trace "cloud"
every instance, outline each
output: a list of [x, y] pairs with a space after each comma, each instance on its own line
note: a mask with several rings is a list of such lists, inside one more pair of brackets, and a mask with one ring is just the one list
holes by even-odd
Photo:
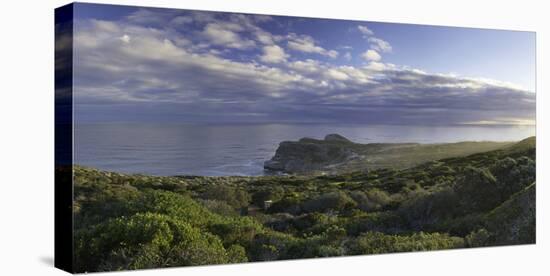
[[129, 43], [131, 38], [130, 37], [129, 35], [125, 34], [124, 35], [120, 37], [121, 41], [126, 42], [124, 43]]
[[[243, 17], [222, 18], [203, 14], [170, 14], [148, 22], [163, 20], [168, 23], [154, 27], [135, 16], [117, 21], [76, 20], [75, 25], [74, 48], [74, 67], [75, 103], [78, 107], [77, 120], [138, 120], [198, 122], [332, 122], [345, 123], [429, 125], [500, 124], [527, 124], [535, 119], [535, 94], [515, 85], [501, 81], [427, 72], [417, 69], [382, 62], [379, 53], [372, 48], [361, 55], [368, 62], [360, 66], [344, 66], [312, 58], [304, 59], [289, 56], [281, 46], [255, 41], [263, 47], [239, 48], [233, 47], [257, 38], [256, 34], [262, 31], [275, 42], [285, 40], [297, 43], [292, 50], [329, 56], [331, 51], [318, 46], [312, 37], [296, 35], [278, 37], [256, 26], [258, 19]], [[176, 22], [169, 23], [177, 16], [191, 16], [196, 29], [183, 28], [184, 33], [174, 29]], [[224, 35], [216, 41], [204, 33], [209, 27], [215, 32], [221, 30]]]
[[346, 52], [343, 57], [345, 57], [343, 58], [349, 61], [352, 59], [352, 56], [350, 52]]
[[381, 60], [381, 56], [380, 55], [377, 51], [371, 49], [366, 51], [361, 55], [365, 60], [370, 61], [379, 61]]
[[174, 12], [170, 12], [168, 11], [162, 12], [156, 9], [146, 9], [144, 8], [130, 14], [126, 18], [127, 21], [135, 24], [146, 25], [156, 25], [154, 26], [165, 24], [167, 19], [166, 12], [173, 16]]
[[274, 39], [273, 38], [269, 33], [265, 32], [258, 32], [257, 31], [256, 36], [258, 40], [259, 41], [264, 44], [272, 44], [274, 43]]
[[326, 72], [328, 77], [340, 81], [344, 81], [349, 79], [350, 78], [346, 73], [336, 69], [332, 68], [327, 71]]
[[256, 45], [254, 41], [241, 38], [237, 32], [242, 30], [241, 26], [234, 24], [227, 24], [223, 25], [215, 23], [210, 23], [204, 28], [203, 35], [210, 40], [213, 44], [225, 46], [232, 48], [241, 49], [245, 49], [253, 47]]
[[363, 35], [367, 36], [374, 35], [374, 32], [367, 27], [368, 26], [362, 25], [358, 25], [357, 28]]
[[391, 64], [387, 64], [380, 62], [374, 61], [370, 61], [366, 67], [365, 65], [365, 68], [373, 71], [381, 71], [389, 69], [393, 67]]
[[337, 51], [333, 50], [328, 50], [330, 51], [326, 52], [326, 55], [330, 57], [330, 58], [334, 58], [338, 57], [339, 53]]
[[368, 40], [371, 44], [371, 48], [377, 51], [382, 52], [391, 52], [392, 50], [392, 46], [388, 42], [383, 40], [379, 38], [373, 37], [368, 38]]
[[193, 18], [190, 16], [177, 16], [170, 20], [170, 22], [173, 24], [178, 25], [185, 25], [193, 22]]
[[264, 46], [263, 49], [263, 54], [260, 58], [261, 61], [268, 63], [278, 63], [282, 62], [286, 60], [288, 56], [285, 52], [284, 49], [276, 45], [273, 45], [269, 46]]
[[526, 126], [535, 126], [536, 124], [535, 120], [529, 119], [506, 118], [505, 118], [498, 118], [494, 120], [486, 120], [474, 121], [464, 122], [460, 124], [464, 125], [485, 126], [501, 126], [505, 125]]
[[334, 50], [327, 50], [315, 44], [314, 40], [311, 36], [303, 35], [298, 35], [291, 33], [288, 37], [289, 40], [287, 44], [288, 47], [293, 50], [309, 53], [315, 53], [333, 58], [337, 57], [339, 53]]
[[374, 37], [374, 32], [368, 28], [369, 27], [362, 25], [357, 26], [357, 27], [359, 31], [363, 36], [369, 42], [370, 46], [370, 48], [379, 52], [385, 52], [383, 53], [392, 52], [392, 47], [389, 42], [377, 37]]
[[314, 73], [318, 72], [324, 68], [324, 67], [319, 61], [311, 59], [307, 59], [305, 60], [301, 60], [295, 61], [293, 62], [288, 65], [290, 69], [297, 71], [303, 74]]
[[92, 19], [91, 21], [92, 23], [98, 31], [110, 32], [114, 32], [119, 31], [119, 26], [114, 23], [109, 21]]

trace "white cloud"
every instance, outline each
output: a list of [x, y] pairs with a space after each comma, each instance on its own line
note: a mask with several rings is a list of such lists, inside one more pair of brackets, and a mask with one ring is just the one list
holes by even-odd
[[338, 57], [339, 53], [337, 51], [333, 50], [328, 50], [330, 51], [326, 52], [326, 55], [330, 57], [330, 58], [334, 58]]
[[129, 43], [131, 38], [130, 37], [129, 35], [125, 34], [124, 35], [120, 37], [120, 40], [124, 42], [125, 43]]
[[330, 70], [326, 71], [327, 76], [328, 76], [333, 79], [337, 80], [342, 81], [348, 80], [350, 77], [345, 73], [336, 69], [328, 69]]
[[343, 57], [345, 57], [343, 58], [349, 61], [352, 59], [352, 56], [350, 52], [346, 52]]
[[389, 68], [388, 67], [386, 64], [380, 62], [372, 61], [368, 63], [368, 65], [364, 68], [370, 69], [368, 70], [381, 71]]
[[390, 52], [392, 51], [392, 47], [389, 42], [386, 41], [382, 39], [375, 37], [373, 37], [374, 33], [374, 32], [364, 25], [362, 25], [356, 26], [366, 40], [367, 39], [370, 45], [371, 49], [373, 49], [379, 52]]
[[364, 84], [370, 82], [374, 77], [374, 75], [370, 72], [366, 70], [352, 66], [341, 66], [337, 69], [341, 72], [343, 72], [348, 75], [353, 82], [359, 84]]
[[375, 33], [366, 26], [364, 25], [360, 25], [356, 27], [358, 28], [358, 30], [364, 35], [366, 36], [371, 35], [372, 35]]
[[311, 59], [307, 59], [303, 61], [296, 61], [289, 64], [289, 67], [294, 70], [299, 71], [297, 72], [308, 74], [315, 73], [319, 71], [323, 68], [319, 61]]
[[73, 40], [74, 40], [76, 46], [83, 48], [93, 48], [97, 47], [100, 43], [100, 39], [98, 37], [91, 33], [75, 33], [74, 36]]
[[150, 9], [140, 9], [133, 13], [132, 13], [126, 17], [126, 20], [133, 23], [138, 24], [156, 25], [165, 23], [167, 19], [167, 15], [157, 11]]
[[263, 30], [259, 28], [257, 28], [251, 31], [254, 35], [257, 41], [261, 43], [266, 45], [270, 45], [274, 44], [283, 40], [283, 37], [279, 35], [275, 35], [269, 32]]
[[381, 56], [380, 55], [377, 51], [370, 49], [366, 51], [365, 51], [362, 55], [363, 58], [368, 61], [377, 61], [381, 60]]
[[537, 122], [533, 119], [510, 118], [497, 118], [494, 120], [488, 120], [470, 121], [461, 123], [461, 124], [466, 125], [490, 126], [500, 126], [504, 125], [523, 126], [535, 126]]
[[[160, 39], [152, 37], [146, 37], [140, 36], [134, 38], [130, 47], [123, 47], [117, 48], [120, 54], [122, 54], [129, 58], [135, 59], [144, 58], [143, 56], [150, 60], [155, 60], [161, 62], [172, 63], [176, 62], [188, 54], [188, 52], [177, 46], [171, 41], [168, 39]], [[105, 64], [111, 64], [107, 60]], [[145, 56], [144, 53], [148, 53]]]
[[391, 52], [392, 50], [392, 46], [386, 41], [379, 38], [374, 37], [370, 37], [368, 40], [371, 44], [371, 48], [377, 51], [382, 52]]
[[207, 38], [213, 43], [217, 45], [221, 45], [232, 48], [241, 49], [245, 49], [253, 47], [256, 45], [254, 41], [250, 40], [242, 39], [237, 32], [243, 29], [240, 26], [235, 24], [226, 24], [222, 25], [217, 23], [210, 23], [206, 25], [203, 31], [203, 35]]
[[269, 45], [274, 43], [274, 41], [271, 35], [272, 34], [270, 34], [266, 32], [257, 32], [256, 35], [257, 38], [261, 43]]
[[337, 57], [339, 53], [334, 50], [327, 50], [317, 45], [312, 37], [305, 35], [301, 35], [299, 36], [293, 33], [288, 36], [289, 40], [287, 44], [288, 47], [293, 50], [309, 53], [315, 53], [333, 58]]
[[[477, 78], [467, 77], [463, 79], [469, 80], [473, 82], [488, 84], [496, 86], [506, 87], [506, 88], [518, 90], [527, 90], [525, 87], [512, 83], [504, 81], [495, 80], [487, 78]], [[450, 74], [447, 76], [451, 76], [458, 77], [456, 74]]]
[[91, 22], [95, 27], [98, 32], [106, 32], [111, 33], [120, 31], [120, 29], [118, 25], [113, 22], [102, 20], [100, 20], [92, 19]]
[[273, 45], [269, 46], [264, 46], [263, 49], [263, 54], [260, 58], [261, 61], [268, 63], [278, 63], [282, 62], [286, 60], [288, 56], [285, 52], [284, 49], [276, 45]]
[[291, 35], [289, 38], [288, 45], [291, 49], [304, 52], [311, 53], [319, 53], [319, 54], [325, 51], [326, 50], [321, 47], [317, 46], [314, 41], [310, 36], [304, 36]]

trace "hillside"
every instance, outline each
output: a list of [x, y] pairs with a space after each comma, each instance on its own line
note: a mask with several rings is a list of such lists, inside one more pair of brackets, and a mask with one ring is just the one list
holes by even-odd
[[508, 142], [467, 142], [430, 144], [408, 143], [375, 143], [363, 144], [355, 143], [338, 134], [329, 134], [322, 140], [303, 138], [298, 141], [287, 141], [281, 142], [272, 159], [265, 162], [264, 168], [269, 171], [297, 174], [312, 174], [327, 173], [332, 174], [362, 170], [386, 168], [402, 169], [415, 166], [426, 162], [446, 158], [462, 156], [504, 148], [514, 143]]
[[75, 166], [75, 244], [77, 267], [79, 272], [244, 262], [444, 249], [530, 243], [535, 243], [535, 174], [536, 162], [534, 137], [498, 150], [428, 162], [414, 167], [403, 169], [388, 168], [318, 176], [292, 175], [249, 177], [194, 177], [190, 176], [162, 177], [142, 175], [128, 175]]

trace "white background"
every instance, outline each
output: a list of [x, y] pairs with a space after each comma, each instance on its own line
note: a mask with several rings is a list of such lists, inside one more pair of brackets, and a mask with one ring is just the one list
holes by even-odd
[[[537, 31], [537, 160], [537, 245], [415, 253], [248, 264], [166, 269], [123, 273], [131, 275], [260, 275], [339, 275], [344, 274], [367, 275], [549, 275], [550, 248], [548, 226], [550, 193], [546, 183], [549, 178], [548, 165], [548, 95], [546, 90], [550, 76], [548, 67], [549, 29], [544, 27], [543, 19], [550, 17], [543, 1], [502, 1], [382, 0], [366, 1], [354, 0], [283, 0], [194, 0], [150, 1], [142, 0], [122, 1], [102, 1], [100, 2], [165, 7], [198, 9], [378, 21]], [[54, 8], [69, 3], [65, 1], [43, 0], [39, 1], [4, 1], [0, 10], [0, 237], [0, 275], [61, 275], [66, 273], [53, 268], [53, 202], [53, 132], [54, 91], [53, 74]]]

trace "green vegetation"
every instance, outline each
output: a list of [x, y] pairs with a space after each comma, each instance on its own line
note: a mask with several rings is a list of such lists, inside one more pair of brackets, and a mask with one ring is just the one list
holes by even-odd
[[379, 169], [318, 176], [206, 177], [183, 176], [163, 177], [140, 175], [127, 175], [81, 167], [74, 167], [75, 223], [75, 262], [78, 272], [102, 271], [305, 258], [433, 250], [470, 247], [535, 243], [535, 142], [533, 137], [497, 150], [428, 162], [408, 169]]

